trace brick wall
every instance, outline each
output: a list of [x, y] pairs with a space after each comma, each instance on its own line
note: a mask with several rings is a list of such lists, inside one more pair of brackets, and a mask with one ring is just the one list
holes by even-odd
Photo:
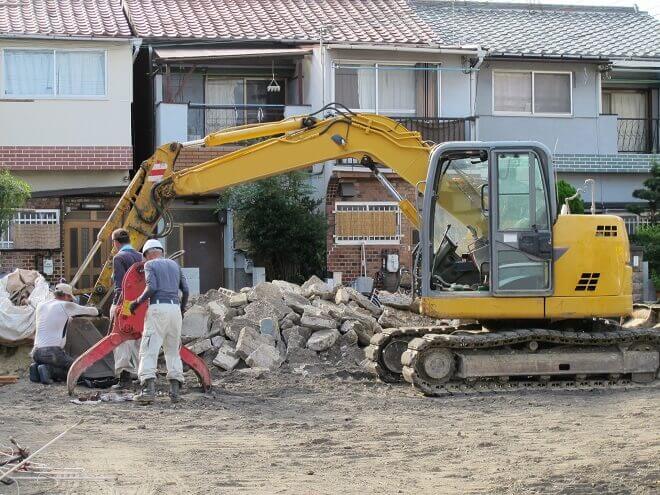
[[53, 258], [54, 272], [52, 276], [45, 277], [49, 283], [53, 284], [58, 282], [60, 278], [64, 276], [64, 258], [62, 250], [51, 251], [45, 250], [2, 250], [0, 253], [0, 273], [10, 272], [17, 268], [42, 271], [43, 267], [43, 258], [48, 257]]
[[[376, 179], [368, 175], [349, 172], [336, 172], [330, 180], [326, 196], [326, 212], [329, 226], [327, 237], [327, 268], [329, 272], [342, 272], [342, 279], [344, 283], [351, 283], [356, 277], [361, 275], [361, 245], [341, 245], [335, 244], [333, 236], [335, 231], [335, 216], [333, 212], [335, 203], [343, 201], [395, 201]], [[413, 227], [402, 214], [401, 232], [402, 236], [400, 244], [384, 245], [366, 245], [365, 249], [367, 264], [367, 275], [373, 277], [381, 267], [383, 254], [399, 254], [400, 266], [412, 269]], [[388, 178], [400, 194], [414, 203], [415, 192], [414, 187], [393, 175]], [[350, 182], [356, 185], [356, 196], [349, 198], [343, 198], [339, 196], [339, 186], [340, 182]]]
[[132, 147], [128, 146], [0, 146], [0, 169], [19, 170], [122, 170], [131, 169], [133, 165]]
[[653, 161], [660, 161], [660, 155], [655, 154], [617, 153], [619, 154], [602, 155], [580, 154], [560, 154], [554, 155], [554, 165], [557, 171], [562, 172], [605, 173], [649, 173]]

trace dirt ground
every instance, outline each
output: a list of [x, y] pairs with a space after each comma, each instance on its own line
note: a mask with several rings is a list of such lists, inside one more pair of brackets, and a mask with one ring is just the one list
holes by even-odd
[[[660, 494], [660, 387], [626, 390], [588, 391], [528, 391], [439, 398], [424, 398], [405, 385], [384, 385], [358, 370], [347, 372], [323, 366], [296, 372], [290, 370], [261, 374], [248, 370], [217, 377], [212, 394], [204, 395], [191, 387], [183, 403], [173, 406], [165, 396], [150, 408], [130, 402], [72, 405], [63, 386], [35, 385], [23, 378], [17, 384], [0, 387], [0, 444], [7, 445], [10, 435], [35, 450], [82, 417], [84, 422], [38, 457], [52, 467], [84, 467], [88, 476], [110, 476], [110, 481], [20, 482], [20, 494], [297, 494], [379, 493], [384, 494]], [[17, 487], [0, 486], [0, 494], [17, 494]]]

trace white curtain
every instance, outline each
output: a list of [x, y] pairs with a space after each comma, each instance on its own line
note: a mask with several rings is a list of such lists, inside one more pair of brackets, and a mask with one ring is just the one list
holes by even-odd
[[494, 72], [494, 108], [497, 111], [510, 112], [532, 112], [532, 100], [531, 73], [525, 72]]
[[560, 74], [534, 73], [534, 98], [535, 112], [540, 113], [562, 113], [566, 114], [571, 113], [571, 79], [569, 74]]
[[54, 94], [53, 68], [53, 51], [21, 50], [4, 50], [5, 62], [4, 66], [5, 72], [4, 82], [5, 86], [5, 95], [45, 96]]
[[647, 96], [645, 93], [625, 92], [611, 92], [611, 112], [623, 118], [637, 118], [642, 119], [647, 117]]
[[611, 113], [619, 115], [618, 149], [622, 151], [638, 151], [642, 152], [647, 151], [649, 140], [647, 114], [647, 94], [640, 92], [611, 92]]
[[398, 68], [379, 67], [378, 72], [378, 95], [379, 103], [378, 107], [379, 113], [389, 115], [415, 115], [416, 111], [415, 100], [415, 71]]
[[376, 93], [376, 74], [374, 69], [368, 68], [370, 69], [357, 69], [358, 85], [358, 92], [359, 108], [363, 110], [375, 112], [376, 106], [376, 101], [375, 97]]
[[56, 55], [58, 84], [58, 94], [64, 96], [101, 96], [105, 94], [105, 52], [85, 51], [68, 52], [66, 51], [58, 51]]
[[[242, 78], [207, 78], [206, 87], [205, 103], [211, 105], [229, 105], [236, 106], [244, 104], [244, 83]], [[206, 134], [228, 127], [245, 124], [245, 112], [244, 108], [236, 108], [234, 109], [207, 109], [205, 113], [205, 132]]]

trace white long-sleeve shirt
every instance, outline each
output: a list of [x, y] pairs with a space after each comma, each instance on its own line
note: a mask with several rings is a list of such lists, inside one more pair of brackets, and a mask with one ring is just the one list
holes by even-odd
[[58, 347], [63, 348], [66, 342], [66, 338], [64, 330], [69, 317], [85, 315], [88, 316], [98, 316], [98, 310], [94, 307], [79, 305], [73, 302], [65, 301], [55, 299], [37, 305], [36, 316], [36, 330], [34, 342], [34, 349], [48, 347]]

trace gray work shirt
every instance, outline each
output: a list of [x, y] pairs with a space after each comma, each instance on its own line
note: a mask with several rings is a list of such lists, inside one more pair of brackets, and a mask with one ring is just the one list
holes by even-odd
[[186, 280], [179, 266], [175, 261], [165, 258], [159, 258], [145, 262], [145, 275], [148, 295], [151, 304], [166, 302], [171, 302], [179, 304], [179, 290], [182, 292], [183, 300], [187, 301], [189, 290]]

